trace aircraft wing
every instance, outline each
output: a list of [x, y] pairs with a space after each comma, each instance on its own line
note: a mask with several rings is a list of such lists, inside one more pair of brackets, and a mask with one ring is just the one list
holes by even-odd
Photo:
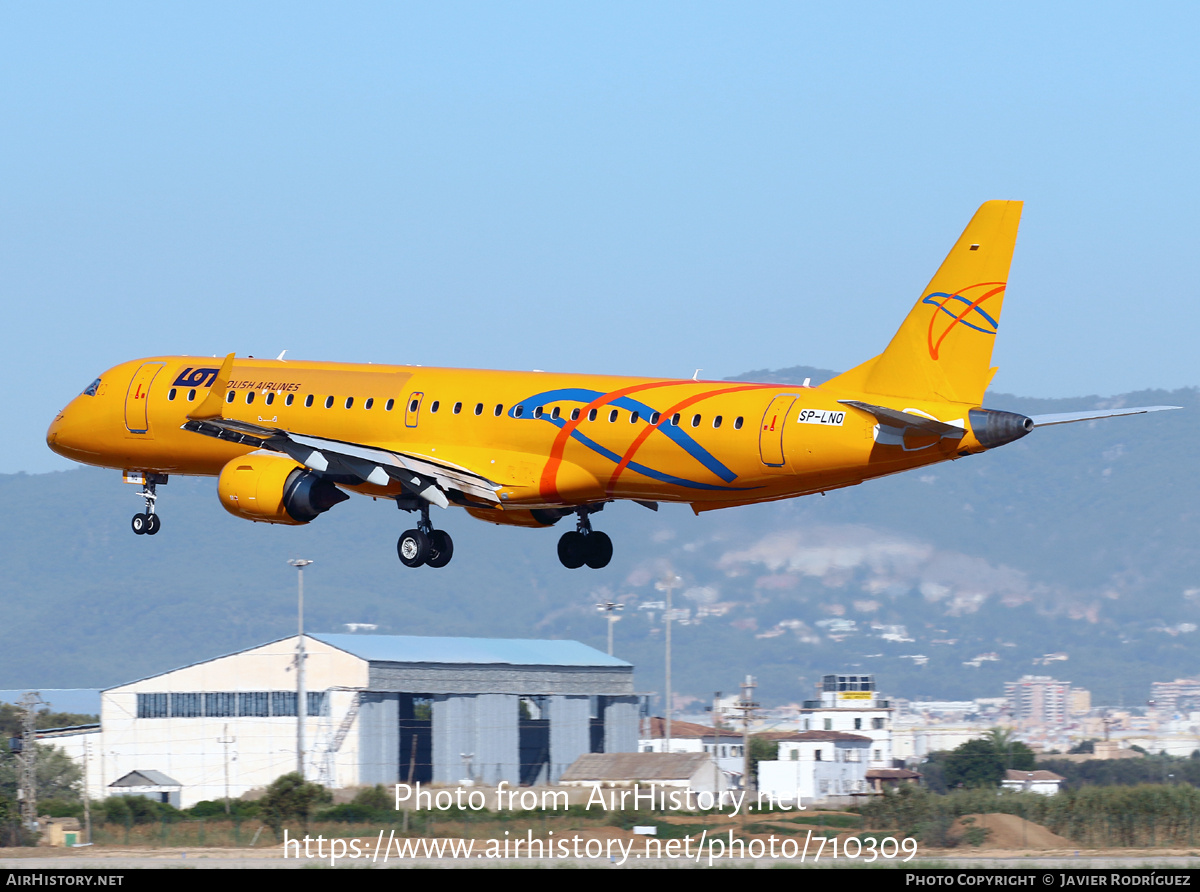
[[1114, 417], [1177, 409], [1183, 407], [1169, 406], [1151, 406], [1108, 410], [1098, 410], [1070, 413], [1051, 414], [1031, 416], [1035, 427], [1047, 426]]
[[306, 467], [323, 474], [353, 477], [381, 486], [395, 480], [407, 491], [439, 507], [447, 508], [451, 501], [497, 503], [500, 485], [463, 467], [400, 451], [306, 435], [267, 426], [218, 417], [192, 418], [183, 425], [183, 429], [212, 437], [285, 454]]

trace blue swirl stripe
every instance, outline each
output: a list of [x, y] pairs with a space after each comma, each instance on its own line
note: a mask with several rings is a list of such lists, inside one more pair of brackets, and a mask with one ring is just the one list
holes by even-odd
[[[677, 426], [671, 425], [668, 421], [659, 425], [657, 429], [710, 471], [728, 484], [738, 476]], [[577, 402], [585, 405], [605, 396], [602, 392], [580, 388], [565, 388], [534, 394], [517, 404], [534, 407], [554, 402]], [[627, 467], [635, 472], [656, 480], [688, 488], [710, 490], [740, 490], [745, 488], [713, 485], [674, 476], [630, 460]], [[620, 397], [607, 404], [632, 412], [636, 411], [649, 423], [648, 418], [658, 410], [631, 397]], [[616, 464], [621, 461], [621, 456], [586, 436], [576, 427], [569, 436]], [[517, 417], [515, 405], [506, 412], [512, 418], [520, 420], [535, 420], [546, 421], [562, 429], [568, 421], [563, 417], [554, 420], [547, 412], [539, 419], [530, 414]]]
[[[989, 329], [967, 322], [965, 317], [961, 319], [951, 310], [946, 305], [951, 299], [966, 304], [969, 308], [973, 301], [960, 295], [939, 292], [927, 295], [922, 302], [933, 305], [962, 324], [982, 333], [996, 335], [998, 328], [998, 322], [979, 306], [972, 307], [971, 312], [979, 314], [992, 327]], [[934, 298], [944, 298], [946, 301], [939, 301]]]

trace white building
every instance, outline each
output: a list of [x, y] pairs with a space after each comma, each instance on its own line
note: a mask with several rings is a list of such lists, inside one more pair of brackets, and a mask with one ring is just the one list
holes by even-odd
[[[553, 783], [578, 756], [590, 752], [634, 752], [637, 739], [637, 701], [632, 688], [632, 665], [575, 642], [318, 634], [305, 636], [305, 776], [332, 788], [414, 781], [454, 783], [467, 778], [488, 784]], [[178, 781], [180, 806], [240, 795], [297, 768], [297, 637], [291, 637], [103, 691], [100, 729], [60, 741], [86, 757], [89, 796], [99, 799], [117, 792], [113, 783], [135, 772], [160, 774]]]
[[778, 742], [778, 757], [776, 761], [760, 761], [758, 765], [758, 791], [771, 795], [774, 799], [794, 802], [798, 798], [803, 805], [847, 796], [867, 794], [871, 789], [867, 780], [872, 740], [867, 736], [836, 731], [811, 731], [787, 736], [772, 736]]
[[739, 786], [744, 772], [744, 747], [742, 733], [688, 722], [671, 720], [671, 740], [665, 740], [666, 728], [665, 718], [651, 717], [643, 722], [642, 735], [639, 739], [638, 751], [645, 753], [708, 753], [715, 759], [729, 786]]
[[1009, 769], [1001, 783], [1003, 789], [1037, 793], [1043, 795], [1053, 795], [1058, 792], [1064, 778], [1052, 772], [1044, 770], [1030, 771], [1022, 771]]
[[893, 768], [892, 726], [895, 710], [889, 701], [880, 697], [876, 689], [874, 675], [828, 675], [823, 677], [820, 689], [820, 699], [804, 701], [799, 717], [799, 730], [803, 732], [826, 731], [841, 732], [866, 737], [870, 740], [867, 756], [871, 768]]

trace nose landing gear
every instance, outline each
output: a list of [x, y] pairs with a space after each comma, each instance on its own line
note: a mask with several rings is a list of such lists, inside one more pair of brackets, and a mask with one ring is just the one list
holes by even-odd
[[[406, 508], [409, 510], [419, 509], [421, 516], [416, 528], [405, 531], [400, 537], [397, 543], [397, 552], [400, 560], [405, 566], [414, 567], [425, 565], [436, 568], [444, 567], [449, 563], [453, 555], [453, 541], [449, 534], [442, 530], [434, 529], [429, 518], [429, 503], [422, 500], [420, 505]], [[397, 499], [399, 507], [405, 509], [406, 505]]]
[[126, 475], [126, 480], [130, 482], [142, 482], [141, 495], [145, 501], [146, 511], [134, 515], [131, 522], [132, 531], [138, 535], [155, 535], [161, 527], [161, 520], [155, 511], [155, 503], [157, 498], [156, 487], [158, 483], [166, 484], [168, 479], [167, 475], [153, 474], [148, 473], [143, 475]]
[[603, 509], [603, 504], [596, 506], [582, 506], [575, 509], [578, 518], [576, 531], [566, 533], [560, 538], [557, 550], [560, 561], [567, 569], [578, 569], [585, 564], [592, 569], [600, 569], [608, 565], [613, 555], [613, 547], [610, 537], [602, 531], [592, 530], [589, 514]]

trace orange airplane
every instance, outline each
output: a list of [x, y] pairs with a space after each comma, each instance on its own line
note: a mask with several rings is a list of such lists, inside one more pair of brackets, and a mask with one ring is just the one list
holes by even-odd
[[76, 461], [125, 471], [125, 481], [140, 484], [146, 508], [131, 521], [135, 533], [153, 535], [160, 529], [156, 488], [174, 474], [216, 476], [221, 504], [237, 517], [271, 523], [306, 524], [348, 497], [347, 491], [391, 500], [420, 519], [397, 542], [404, 565], [444, 567], [454, 554], [451, 536], [431, 524], [429, 507], [459, 506], [481, 521], [529, 527], [549, 526], [575, 514], [575, 529], [560, 537], [557, 555], [567, 568], [607, 566], [612, 554], [612, 540], [592, 527], [591, 516], [613, 500], [630, 500], [656, 510], [659, 502], [683, 502], [699, 512], [823, 492], [999, 447], [1046, 425], [1175, 408], [1160, 406], [1030, 417], [981, 407], [984, 393], [996, 370], [990, 366], [1022, 204], [992, 200], [979, 209], [884, 352], [820, 386], [450, 369], [226, 358], [156, 357], [125, 362], [104, 373], [57, 415], [46, 434], [49, 448]]

